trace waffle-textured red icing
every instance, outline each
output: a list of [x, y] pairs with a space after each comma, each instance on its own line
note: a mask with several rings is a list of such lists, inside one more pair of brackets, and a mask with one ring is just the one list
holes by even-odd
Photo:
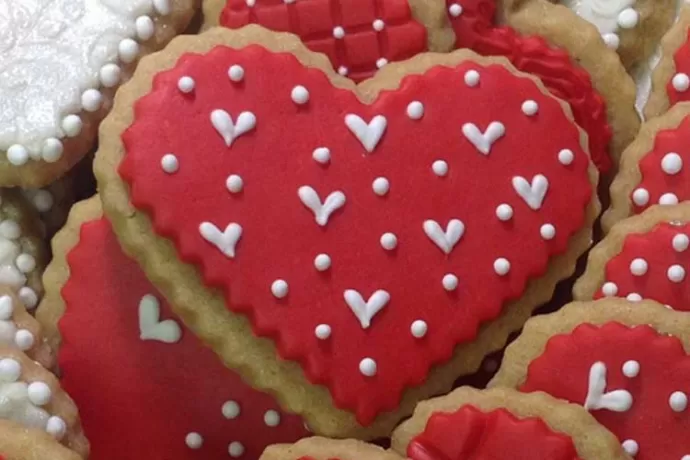
[[258, 335], [273, 338], [282, 357], [300, 362], [311, 382], [328, 386], [337, 406], [355, 412], [361, 424], [368, 424], [381, 411], [395, 409], [404, 389], [424, 382], [431, 365], [449, 360], [456, 345], [474, 340], [480, 324], [496, 317], [507, 302], [521, 296], [529, 280], [543, 275], [552, 256], [565, 252], [570, 237], [581, 228], [593, 190], [588, 175], [589, 159], [580, 146], [580, 133], [565, 115], [559, 102], [541, 92], [531, 79], [516, 76], [500, 65], [484, 67], [472, 62], [434, 68], [421, 75], [407, 77], [396, 91], [385, 92], [371, 105], [362, 104], [351, 91], [334, 89], [323, 72], [305, 68], [291, 55], [270, 53], [257, 45], [237, 50], [219, 46], [206, 55], [185, 55], [174, 69], [157, 75], [152, 92], [136, 103], [134, 124], [122, 135], [127, 151], [119, 172], [130, 185], [132, 203], [151, 216], [157, 233], [173, 240], [181, 259], [199, 266], [206, 284], [224, 291], [229, 309], [249, 316]]
[[403, 60], [427, 50], [427, 38], [425, 28], [413, 19], [407, 0], [304, 0], [300, 1], [270, 0], [228, 0], [220, 18], [220, 25], [230, 28], [238, 28], [248, 24], [258, 24], [271, 30], [290, 32], [299, 36], [310, 49], [327, 55], [333, 66], [340, 74], [358, 81], [371, 77], [378, 69], [389, 62]]
[[690, 164], [690, 153], [686, 147], [690, 141], [690, 117], [686, 117], [677, 128], [659, 131], [654, 141], [653, 149], [640, 159], [639, 168], [641, 175], [640, 183], [632, 190], [630, 198], [636, 215], [654, 204], [673, 204], [690, 199], [690, 173], [685, 165]]
[[690, 253], [688, 247], [690, 227], [686, 224], [661, 223], [647, 233], [632, 233], [626, 236], [621, 251], [606, 262], [605, 273], [606, 279], [596, 294], [596, 298], [610, 296], [627, 297], [631, 300], [652, 299], [678, 310], [690, 311], [690, 287], [688, 286], [686, 270], [690, 265]]
[[233, 372], [224, 367], [216, 355], [184, 328], [135, 263], [123, 254], [108, 222], [104, 218], [83, 224], [79, 244], [67, 255], [71, 275], [62, 292], [67, 307], [59, 325], [64, 341], [59, 356], [63, 387], [78, 405], [84, 430], [91, 442], [91, 458], [188, 460], [197, 459], [257, 459], [267, 445], [279, 442], [293, 442], [308, 434], [300, 418], [281, 412], [272, 398], [249, 387]]
[[609, 323], [600, 327], [587, 324], [581, 325], [569, 334], [555, 336], [549, 340], [544, 353], [530, 364], [522, 391], [544, 391], [557, 397], [585, 405], [600, 423], [617, 435], [625, 450], [638, 460], [684, 460], [690, 456], [690, 446], [687, 437], [690, 427], [690, 414], [687, 405], [690, 388], [690, 360], [678, 338], [660, 334], [649, 326], [628, 327], [619, 323]]
[[407, 457], [412, 460], [457, 460], [480, 459], [501, 459], [507, 456], [512, 459], [548, 460], [577, 460], [578, 456], [572, 440], [568, 435], [552, 431], [541, 419], [535, 418], [519, 419], [505, 409], [499, 409], [488, 412], [483, 412], [467, 404], [453, 413], [435, 413], [429, 419], [424, 431], [413, 439], [408, 446]]

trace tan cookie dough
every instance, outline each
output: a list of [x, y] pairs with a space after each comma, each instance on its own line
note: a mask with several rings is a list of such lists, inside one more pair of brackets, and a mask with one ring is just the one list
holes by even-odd
[[0, 456], [5, 460], [79, 460], [83, 458], [75, 452], [63, 446], [47, 433], [43, 433], [36, 430], [25, 428], [18, 424], [11, 422], [0, 420]]
[[318, 460], [403, 460], [393, 452], [385, 450], [372, 444], [354, 440], [336, 440], [317, 437], [311, 437], [290, 445], [275, 445], [267, 447], [259, 460], [298, 460], [306, 458]]

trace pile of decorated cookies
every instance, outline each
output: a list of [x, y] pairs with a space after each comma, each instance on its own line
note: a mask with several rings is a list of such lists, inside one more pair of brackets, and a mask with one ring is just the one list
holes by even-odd
[[471, 460], [690, 460], [690, 163], [690, 7], [667, 0], [373, 0], [0, 0], [0, 460], [218, 460]]

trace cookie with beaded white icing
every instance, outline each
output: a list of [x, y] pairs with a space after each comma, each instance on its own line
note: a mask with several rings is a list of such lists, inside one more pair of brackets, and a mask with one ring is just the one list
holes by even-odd
[[27, 356], [50, 370], [54, 364], [53, 352], [44, 340], [43, 330], [35, 318], [30, 314], [12, 289], [5, 287], [0, 287], [0, 345], [23, 351]]
[[3, 51], [0, 55], [0, 99], [5, 101], [0, 107], [0, 186], [42, 187], [52, 182], [73, 167], [93, 146], [99, 122], [108, 112], [117, 86], [127, 79], [141, 57], [164, 46], [173, 36], [185, 29], [195, 10], [197, 0], [43, 0], [37, 1], [2, 0], [0, 4], [0, 11], [4, 11], [0, 36]]
[[320, 437], [311, 437], [290, 445], [286, 444], [270, 445], [261, 456], [259, 460], [385, 460], [403, 460], [398, 454], [391, 450], [387, 450], [375, 445], [350, 439], [340, 440], [328, 439]]
[[17, 423], [0, 420], [0, 459], [7, 460], [41, 460], [45, 459], [56, 460], [79, 460], [83, 458], [74, 451], [67, 448], [61, 444], [50, 434], [31, 429], [26, 428]]

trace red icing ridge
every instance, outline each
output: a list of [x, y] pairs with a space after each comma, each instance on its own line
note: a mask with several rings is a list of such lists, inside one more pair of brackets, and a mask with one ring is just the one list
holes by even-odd
[[[280, 442], [293, 442], [308, 434], [300, 418], [280, 412], [272, 398], [249, 387], [233, 372], [224, 367], [216, 355], [184, 328], [181, 340], [175, 343], [140, 339], [139, 304], [144, 295], [152, 295], [160, 301], [160, 321], [171, 321], [183, 327], [135, 263], [124, 255], [107, 221], [101, 219], [84, 224], [81, 229], [80, 242], [68, 255], [71, 276], [62, 292], [67, 308], [59, 324], [64, 342], [59, 354], [59, 364], [63, 373], [62, 385], [78, 405], [84, 430], [91, 442], [91, 458], [191, 460], [228, 459], [230, 442], [240, 442], [244, 450], [239, 459], [257, 459], [267, 445]], [[235, 419], [227, 419], [221, 411], [224, 403], [231, 400], [237, 402], [241, 412]], [[198, 450], [186, 446], [186, 436], [193, 431], [203, 436], [203, 445]], [[268, 426], [263, 419], [268, 410], [277, 411], [280, 418], [278, 426]]]
[[[676, 70], [676, 74], [679, 73], [690, 75], [690, 42], [686, 41], [677, 49], [674, 55], [674, 61]], [[690, 91], [686, 90], [684, 91], [680, 91], [674, 88], [673, 81], [674, 73], [666, 86], [671, 107], [676, 103], [690, 100]], [[690, 31], [688, 31], [688, 38], [690, 41]]]
[[[357, 82], [370, 77], [379, 69], [378, 60], [384, 57], [388, 62], [404, 60], [427, 50], [426, 29], [413, 19], [407, 0], [320, 0], [298, 1], [272, 0], [254, 0], [257, 4], [248, 7], [249, 0], [229, 0], [220, 15], [220, 25], [234, 29], [250, 24], [258, 24], [274, 31], [289, 32], [298, 35], [311, 50], [326, 54], [336, 70], [345, 67], [347, 72], [340, 72]], [[342, 27], [344, 34], [341, 38], [336, 38], [335, 27]], [[382, 24], [383, 28], [379, 30], [374, 29]], [[378, 19], [383, 22], [375, 24]]]
[[[452, 68], [438, 67], [404, 80], [397, 91], [384, 92], [372, 105], [363, 105], [352, 92], [333, 88], [322, 72], [303, 68], [292, 55], [270, 53], [257, 45], [240, 50], [218, 47], [205, 56], [186, 55], [175, 68], [157, 75], [152, 92], [136, 103], [134, 124], [122, 135], [127, 153], [119, 172], [130, 185], [132, 204], [151, 215], [157, 234], [172, 239], [182, 260], [199, 266], [206, 284], [223, 290], [231, 310], [248, 315], [257, 334], [273, 338], [283, 358], [299, 361], [312, 382], [328, 386], [338, 407], [355, 411], [361, 424], [369, 424], [378, 412], [395, 409], [404, 389], [424, 382], [430, 366], [449, 360], [456, 345], [473, 340], [480, 324], [496, 317], [506, 302], [520, 297], [530, 279], [544, 275], [549, 258], [566, 250], [569, 238], [581, 228], [592, 191], [587, 172], [589, 159], [579, 146], [580, 134], [557, 101], [543, 94], [531, 80], [518, 77], [498, 64], [483, 68], [469, 61]], [[332, 214], [326, 226], [316, 225], [314, 213], [301, 202], [297, 190], [306, 185], [315, 188], [322, 200], [336, 190], [346, 195], [346, 204]], [[356, 289], [365, 300], [380, 288], [389, 292], [390, 300], [365, 329], [343, 299], [345, 290]], [[251, 111], [256, 117], [256, 127], [236, 137], [229, 148], [209, 120], [212, 110], [225, 109], [236, 121], [241, 112]], [[375, 116], [385, 116], [388, 126], [371, 154], [345, 125], [344, 114], [355, 114], [368, 122]], [[235, 221], [243, 228], [233, 259], [200, 237], [200, 223], [209, 221], [222, 230]], [[452, 218], [464, 221], [464, 234], [447, 256], [425, 233], [422, 224], [432, 218], [444, 229]], [[516, 175], [531, 179], [540, 173], [547, 177], [550, 185], [540, 210], [531, 209], [512, 186]], [[506, 135], [494, 142], [489, 155], [482, 154], [462, 133], [463, 124], [474, 123], [482, 132], [496, 119], [505, 125]], [[161, 170], [161, 158], [172, 151], [179, 160], [179, 170], [171, 175]], [[290, 99], [295, 84], [309, 89], [309, 103], [300, 106]], [[272, 283], [280, 278], [288, 281], [290, 294], [280, 300], [272, 295]], [[225, 184], [230, 173], [242, 176], [245, 186], [240, 193], [230, 193]], [[360, 374], [360, 360], [373, 357], [379, 365], [375, 377]], [[382, 197], [372, 192], [372, 182], [381, 175], [389, 180], [390, 191]], [[396, 233], [398, 244], [394, 251], [383, 250], [379, 239], [386, 231]], [[311, 158], [316, 147], [331, 148], [331, 161], [325, 166]], [[319, 253], [329, 254], [333, 267], [323, 272], [316, 271], [314, 260]], [[421, 101], [425, 112], [419, 121], [406, 116], [411, 101]], [[494, 272], [494, 262], [501, 257], [511, 261], [511, 271], [503, 277]], [[237, 84], [226, 77], [231, 64], [244, 67], [244, 79]], [[196, 81], [192, 95], [178, 91], [178, 81], [184, 75]], [[496, 218], [497, 205], [510, 204], [514, 214], [507, 223]], [[410, 325], [419, 320], [426, 321], [428, 334], [422, 339], [413, 336]], [[440, 281], [450, 272], [459, 278], [458, 288], [448, 293]], [[431, 164], [442, 158], [450, 167], [446, 177], [434, 175]], [[333, 333], [323, 341], [314, 336], [316, 326], [328, 323]], [[538, 102], [538, 114], [526, 116], [520, 107], [529, 99]], [[543, 224], [555, 225], [555, 237], [546, 241], [540, 234]], [[481, 82], [475, 87], [464, 84], [469, 70], [478, 72]], [[562, 148], [573, 151], [573, 162], [564, 166], [558, 158]]]
[[499, 409], [488, 412], [483, 412], [471, 406], [464, 406], [453, 413], [435, 413], [429, 418], [425, 430], [411, 441], [407, 450], [407, 456], [412, 460], [447, 460], [500, 459], [506, 458], [532, 460], [578, 460], [578, 455], [571, 438], [565, 434], [554, 432], [541, 419], [535, 418], [519, 419], [505, 409]]
[[[632, 397], [632, 406], [627, 411], [621, 412], [605, 409], [589, 409], [597, 420], [615, 434], [621, 441], [634, 440], [637, 444], [639, 451], [635, 456], [636, 460], [679, 460], [690, 453], [687, 437], [690, 429], [690, 418], [688, 409], [676, 412], [671, 409], [669, 399], [674, 392], [680, 391], [687, 395], [690, 391], [690, 359], [686, 354], [680, 341], [674, 337], [661, 335], [649, 326], [628, 327], [618, 323], [609, 323], [601, 327], [585, 324], [578, 327], [569, 335], [556, 335], [548, 341], [544, 354], [530, 363], [526, 382], [520, 389], [525, 392], [542, 391], [572, 402], [584, 404], [588, 391], [590, 369], [597, 361], [606, 365], [606, 383], [604, 391], [608, 393], [619, 390], [626, 390]], [[627, 361], [637, 361], [639, 365], [638, 374], [630, 377], [624, 376], [623, 367]]]

